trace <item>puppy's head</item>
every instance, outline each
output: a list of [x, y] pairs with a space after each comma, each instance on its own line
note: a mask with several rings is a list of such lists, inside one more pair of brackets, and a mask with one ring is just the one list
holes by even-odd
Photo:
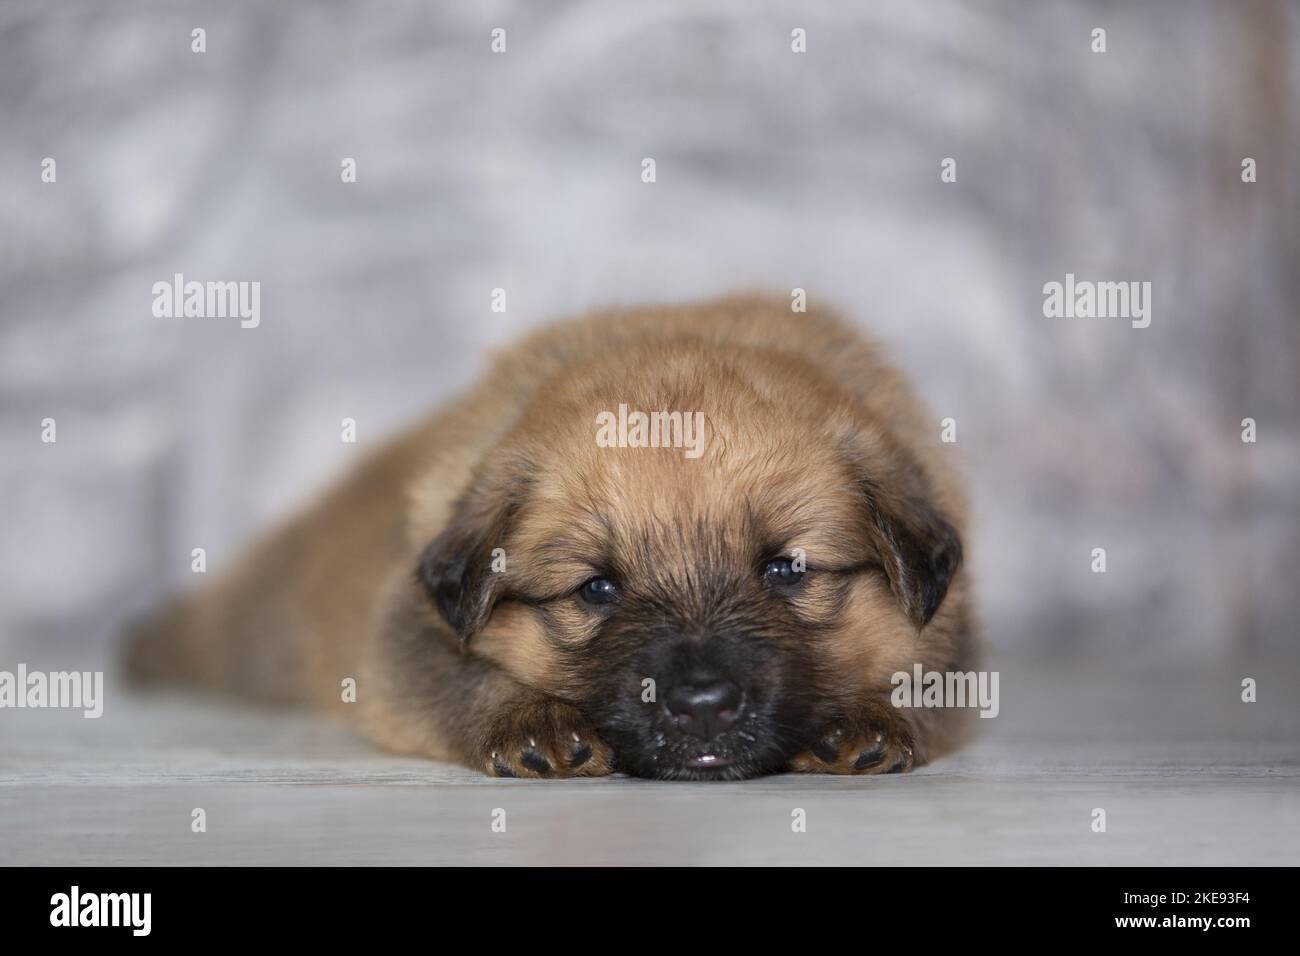
[[[812, 371], [756, 354], [707, 363], [697, 355], [631, 357], [616, 372], [593, 369], [553, 385], [482, 463], [445, 529], [426, 549], [420, 571], [434, 602], [469, 652], [491, 658], [524, 683], [573, 703], [594, 722], [622, 770], [637, 775], [681, 779], [740, 778], [780, 770], [821, 728], [914, 659], [917, 633], [937, 611], [961, 557], [957, 534], [935, 504], [921, 466], [877, 424], [831, 393]], [[669, 428], [656, 447], [620, 447], [596, 436], [622, 404], [632, 411], [703, 412], [704, 432], [697, 454]]]

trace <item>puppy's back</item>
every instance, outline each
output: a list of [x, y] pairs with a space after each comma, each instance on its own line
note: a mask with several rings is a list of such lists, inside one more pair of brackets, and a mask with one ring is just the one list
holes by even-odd
[[218, 575], [212, 584], [161, 606], [128, 633], [125, 663], [128, 676], [138, 684], [177, 683], [198, 685], [269, 703], [338, 702], [341, 677], [356, 674], [376, 594], [388, 570], [404, 553], [405, 490], [419, 466], [425, 426], [380, 449], [302, 514], [257, 541], [233, 566]]

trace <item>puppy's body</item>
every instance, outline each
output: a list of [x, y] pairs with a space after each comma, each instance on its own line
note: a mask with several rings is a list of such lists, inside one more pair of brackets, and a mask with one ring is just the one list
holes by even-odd
[[[478, 387], [368, 458], [342, 485], [260, 545], [213, 586], [161, 613], [132, 643], [130, 663], [137, 676], [197, 682], [263, 700], [314, 704], [359, 713], [367, 732], [385, 748], [462, 761], [502, 775], [592, 774], [615, 769], [662, 777], [745, 776], [788, 768], [852, 773], [905, 769], [947, 748], [968, 722], [952, 710], [903, 711], [889, 706], [890, 676], [919, 662], [927, 672], [971, 669], [974, 631], [960, 544], [965, 506], [932, 420], [875, 346], [828, 314], [794, 314], [780, 299], [734, 298], [696, 306], [603, 312], [537, 333], [498, 357]], [[704, 414], [703, 454], [692, 459], [679, 447], [600, 447], [596, 416], [620, 407]], [[341, 682], [357, 678], [356, 705], [341, 703]], [[806, 574], [785, 559], [804, 555]]]

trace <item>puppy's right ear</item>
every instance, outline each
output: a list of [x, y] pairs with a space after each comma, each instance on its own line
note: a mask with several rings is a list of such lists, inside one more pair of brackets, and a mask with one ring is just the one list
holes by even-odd
[[493, 550], [500, 547], [515, 509], [509, 501], [487, 502], [472, 492], [458, 501], [452, 519], [443, 532], [431, 542], [421, 555], [417, 575], [443, 617], [456, 633], [463, 646], [486, 623], [501, 593], [504, 575], [493, 571]]

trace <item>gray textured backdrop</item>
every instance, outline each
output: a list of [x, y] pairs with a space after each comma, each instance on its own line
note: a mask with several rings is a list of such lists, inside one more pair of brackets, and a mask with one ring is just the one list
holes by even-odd
[[[836, 303], [889, 342], [941, 416], [953, 416], [974, 492], [976, 526], [971, 544], [992, 640], [1005, 650], [1191, 657], [1295, 655], [1300, 471], [1300, 186], [1300, 12], [1287, 2], [1121, 4], [889, 2], [788, 5], [752, 3], [121, 3], [12, 0], [0, 7], [0, 482], [0, 665], [102, 654], [123, 616], [189, 580], [190, 548], [207, 547], [211, 571], [224, 566], [253, 531], [292, 508], [390, 430], [473, 378], [488, 348], [543, 320], [600, 303], [689, 298], [745, 287], [806, 288], [813, 301]], [[262, 326], [151, 316], [151, 285], [172, 275], [262, 282]], [[1142, 331], [1121, 320], [1043, 318], [1041, 287], [1064, 276], [1153, 282], [1154, 321]], [[340, 184], [341, 158], [358, 159], [359, 183]], [[359, 444], [339, 442], [342, 417], [359, 421]], [[1239, 441], [1242, 417], [1259, 420], [1258, 444]], [[1089, 572], [1094, 546], [1109, 550], [1108, 574]], [[1258, 160], [1259, 183], [1240, 182], [1241, 157]], [[1108, 29], [1108, 53], [1089, 52], [1092, 27]], [[958, 183], [939, 182], [941, 158], [957, 158]], [[489, 311], [490, 289], [508, 289], [508, 313]], [[42, 418], [58, 420], [58, 444], [40, 443]], [[639, 181], [643, 156], [658, 160], [658, 183]], [[808, 30], [808, 53], [790, 52], [791, 28]], [[507, 54], [490, 53], [489, 32], [507, 29]], [[42, 158], [57, 159], [57, 184], [40, 182]], [[189, 51], [194, 26], [207, 29], [207, 53]]]

